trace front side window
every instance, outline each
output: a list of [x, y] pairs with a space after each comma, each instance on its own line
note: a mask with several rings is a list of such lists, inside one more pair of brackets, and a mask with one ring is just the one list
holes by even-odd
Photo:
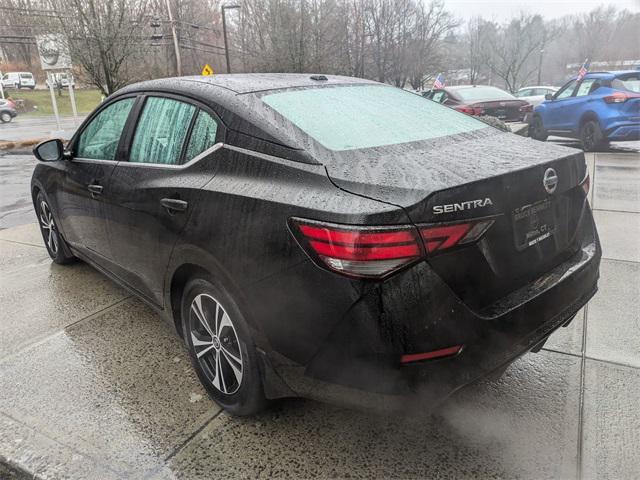
[[474, 131], [487, 128], [486, 124], [450, 108], [398, 88], [380, 85], [347, 85], [284, 91], [262, 95], [262, 101], [326, 148], [339, 151], [402, 144]]
[[172, 99], [159, 97], [149, 97], [146, 101], [138, 123], [130, 153], [129, 161], [135, 163], [150, 163], [176, 165], [180, 163], [180, 158], [187, 131], [196, 108], [192, 105]]
[[88, 125], [80, 135], [77, 150], [76, 156], [82, 158], [106, 160], [115, 160], [117, 149], [123, 129], [131, 109], [135, 101], [135, 98], [126, 98], [110, 105], [103, 109]]
[[195, 157], [215, 144], [217, 131], [217, 122], [207, 113], [203, 111], [200, 111], [192, 130], [186, 154], [186, 161], [192, 160]]
[[556, 99], [561, 99], [566, 98], [571, 96], [575, 88], [577, 81], [573, 80], [563, 87], [558, 93], [555, 98]]

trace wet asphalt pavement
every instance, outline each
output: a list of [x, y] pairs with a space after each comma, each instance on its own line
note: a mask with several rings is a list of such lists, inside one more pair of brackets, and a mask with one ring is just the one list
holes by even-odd
[[83, 263], [64, 268], [49, 262], [29, 204], [28, 182], [34, 163], [28, 156], [0, 156], [0, 395], [0, 459], [13, 467], [0, 467], [0, 478], [21, 469], [39, 478], [104, 479], [134, 478], [157, 479], [360, 477], [375, 478], [555, 478], [640, 479], [640, 199], [640, 155], [633, 144], [619, 144], [607, 153], [588, 155], [592, 181], [591, 200], [603, 245], [600, 292], [568, 327], [555, 333], [540, 353], [526, 355], [509, 368], [501, 379], [484, 381], [461, 392], [433, 417], [413, 415], [404, 418], [376, 416], [303, 400], [281, 400], [270, 410], [254, 418], [235, 418], [227, 415], [208, 399], [193, 372], [179, 338], [150, 309]]

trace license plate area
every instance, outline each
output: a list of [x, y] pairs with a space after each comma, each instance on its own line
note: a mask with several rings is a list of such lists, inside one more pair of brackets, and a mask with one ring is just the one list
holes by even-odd
[[534, 245], [548, 238], [554, 234], [556, 227], [552, 200], [548, 198], [547, 199], [531, 204], [519, 207], [514, 210], [512, 215], [514, 232], [514, 238], [516, 249], [521, 251]]

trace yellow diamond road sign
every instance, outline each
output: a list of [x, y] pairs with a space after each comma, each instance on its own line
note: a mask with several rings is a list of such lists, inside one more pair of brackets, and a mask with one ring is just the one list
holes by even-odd
[[202, 70], [202, 72], [201, 72], [203, 76], [210, 76], [214, 74], [214, 72], [212, 68], [209, 64], [205, 64], [205, 65]]

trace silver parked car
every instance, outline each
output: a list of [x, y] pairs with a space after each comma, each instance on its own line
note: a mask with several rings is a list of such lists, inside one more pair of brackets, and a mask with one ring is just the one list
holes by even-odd
[[518, 98], [525, 100], [535, 107], [544, 101], [547, 94], [554, 94], [558, 89], [558, 87], [550, 86], [531, 86], [529, 87], [524, 87], [518, 90], [514, 95]]

